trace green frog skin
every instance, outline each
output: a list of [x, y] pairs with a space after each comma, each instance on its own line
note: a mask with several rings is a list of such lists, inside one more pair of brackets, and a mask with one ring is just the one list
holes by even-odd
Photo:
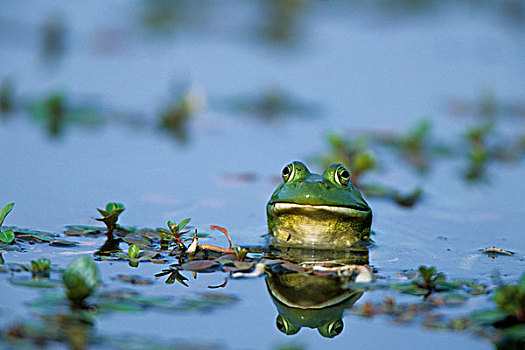
[[350, 181], [350, 173], [342, 164], [334, 164], [325, 169], [322, 175], [311, 173], [305, 164], [299, 161], [295, 161], [283, 168], [282, 175], [283, 181], [273, 193], [267, 205], [267, 214], [269, 231], [279, 243], [300, 246], [313, 246], [328, 249], [340, 249], [354, 245], [369, 238], [372, 219], [372, 211], [357, 188]]

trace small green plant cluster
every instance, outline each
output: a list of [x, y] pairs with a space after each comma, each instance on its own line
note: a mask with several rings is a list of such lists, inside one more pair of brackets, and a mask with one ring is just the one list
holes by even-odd
[[492, 326], [495, 331], [492, 337], [499, 349], [521, 349], [525, 348], [525, 273], [523, 273], [517, 284], [512, 284], [502, 285], [497, 288], [494, 293], [493, 299], [496, 305], [496, 308], [476, 312], [472, 314], [469, 319], [474, 327], [479, 326]]
[[420, 295], [428, 298], [432, 293], [447, 292], [461, 288], [460, 284], [447, 281], [446, 277], [444, 273], [436, 273], [435, 267], [429, 267], [421, 265], [418, 269], [419, 273], [419, 277], [407, 283], [391, 284], [389, 286], [403, 293], [414, 295]]
[[31, 261], [30, 265], [26, 266], [27, 270], [31, 272], [33, 277], [49, 277], [50, 272], [51, 268], [51, 263], [49, 259], [43, 258], [39, 258], [41, 259], [33, 260]]
[[120, 226], [117, 223], [118, 219], [120, 215], [125, 209], [124, 205], [120, 203], [107, 203], [105, 210], [101, 209], [97, 209], [103, 217], [95, 219], [98, 221], [104, 222], [107, 228], [107, 234], [112, 234], [112, 232]]
[[204, 108], [204, 97], [190, 89], [185, 89], [176, 96], [173, 101], [165, 110], [160, 113], [160, 124], [162, 128], [168, 131], [177, 139], [182, 142], [186, 141], [188, 123], [198, 112]]
[[500, 327], [508, 327], [520, 324], [525, 325], [525, 273], [523, 273], [517, 284], [511, 284], [499, 286], [495, 291], [493, 299], [497, 307], [494, 314], [493, 324]]
[[183, 235], [189, 232], [189, 231], [186, 227], [192, 219], [187, 218], [178, 223], [171, 221], [167, 221], [167, 226], [169, 230], [162, 228], [157, 228], [161, 242], [160, 242], [162, 247], [166, 247], [171, 244], [175, 244], [175, 246], [185, 251], [186, 247], [183, 242]]
[[409, 193], [405, 194], [395, 189], [385, 185], [376, 183], [369, 183], [362, 180], [364, 175], [378, 169], [378, 162], [375, 155], [370, 146], [373, 140], [387, 143], [390, 142], [397, 147], [410, 149], [416, 145], [423, 143], [421, 133], [426, 134], [422, 132], [417, 132], [416, 135], [408, 135], [399, 139], [391, 140], [388, 138], [384, 139], [378, 136], [374, 139], [371, 137], [363, 135], [352, 139], [346, 139], [341, 134], [335, 133], [328, 134], [327, 141], [331, 150], [327, 155], [318, 157], [314, 159], [324, 167], [334, 163], [341, 163], [349, 166], [351, 170], [351, 182], [362, 190], [366, 195], [391, 199], [401, 206], [411, 207], [420, 199], [423, 192], [421, 188], [417, 187]]
[[7, 230], [2, 230], [1, 227], [7, 215], [10, 213], [14, 206], [14, 203], [10, 203], [6, 205], [5, 205], [0, 212], [0, 242], [5, 244], [9, 244], [13, 242], [15, 238], [15, 235], [13, 231], [9, 229]]
[[327, 137], [327, 142], [331, 150], [331, 154], [320, 157], [316, 160], [326, 167], [334, 163], [340, 163], [348, 165], [352, 171], [351, 176], [351, 181], [355, 184], [359, 183], [361, 176], [365, 173], [377, 168], [377, 162], [374, 154], [369, 147], [370, 139], [364, 136], [353, 139], [345, 139], [341, 134], [335, 133], [330, 133]]

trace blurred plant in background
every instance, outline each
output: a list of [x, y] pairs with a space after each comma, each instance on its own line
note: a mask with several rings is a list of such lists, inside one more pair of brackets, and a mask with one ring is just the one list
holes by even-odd
[[179, 141], [183, 143], [187, 140], [188, 124], [189, 120], [206, 108], [206, 98], [204, 93], [194, 88], [185, 88], [175, 95], [167, 106], [159, 114], [161, 127], [175, 137]]

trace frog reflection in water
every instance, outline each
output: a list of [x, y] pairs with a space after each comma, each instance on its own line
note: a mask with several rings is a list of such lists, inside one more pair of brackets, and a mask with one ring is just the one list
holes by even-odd
[[[328, 262], [324, 253], [316, 257], [318, 251], [301, 248], [290, 248], [291, 254], [296, 259], [301, 257], [308, 262], [301, 264], [312, 267], [316, 265], [312, 260], [320, 260], [317, 266], [322, 268], [327, 263], [334, 266], [338, 261], [339, 267], [328, 268], [316, 274], [319, 269], [314, 268], [313, 272], [284, 272], [277, 266], [267, 266], [266, 284], [270, 295], [278, 311], [276, 326], [278, 330], [288, 335], [296, 334], [303, 327], [316, 328], [322, 336], [330, 338], [337, 336], [343, 331], [343, 314], [345, 309], [351, 308], [358, 299], [363, 295], [362, 291], [349, 288], [344, 285], [351, 281], [368, 282], [372, 281], [372, 274], [368, 266], [368, 250], [363, 248], [352, 256], [352, 252], [348, 251], [337, 259], [332, 259]], [[350, 262], [354, 265], [345, 265]]]
[[351, 246], [369, 237], [372, 218], [371, 210], [359, 191], [350, 181], [350, 173], [342, 164], [334, 164], [330, 166], [320, 175], [311, 173], [303, 162], [295, 161], [283, 168], [282, 175], [283, 181], [272, 195], [267, 205], [267, 212], [269, 232], [274, 236], [277, 241], [288, 245], [309, 246], [315, 246], [321, 248], [337, 249]]

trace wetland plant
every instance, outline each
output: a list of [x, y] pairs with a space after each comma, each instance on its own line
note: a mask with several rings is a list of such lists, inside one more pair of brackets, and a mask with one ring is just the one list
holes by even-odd
[[14, 93], [13, 92], [13, 88], [12, 84], [10, 80], [6, 78], [4, 78], [0, 86], [0, 113], [2, 114], [6, 114], [10, 113], [13, 109], [14, 101], [13, 103], [14, 98], [13, 97]]
[[517, 284], [512, 284], [502, 285], [497, 288], [494, 293], [493, 299], [496, 305], [495, 309], [484, 311], [475, 315], [474, 319], [479, 319], [484, 323], [488, 323], [500, 328], [507, 328], [519, 325], [523, 333], [523, 338], [525, 341], [525, 273], [523, 273]]
[[63, 282], [66, 292], [67, 297], [74, 306], [82, 307], [86, 298], [87, 298], [95, 292], [98, 282], [98, 270], [94, 262], [88, 256], [84, 256], [78, 258], [71, 263], [63, 274]]
[[4, 244], [9, 244], [13, 242], [15, 238], [15, 235], [13, 231], [9, 229], [7, 230], [2, 230], [1, 227], [7, 215], [10, 213], [14, 206], [14, 203], [10, 203], [6, 205], [5, 205], [0, 212], [0, 242]]
[[33, 260], [31, 261], [30, 265], [26, 266], [26, 269], [31, 272], [33, 277], [40, 277], [45, 278], [49, 277], [51, 268], [51, 263], [49, 259], [43, 258], [39, 258], [41, 259]]
[[351, 139], [345, 139], [340, 133], [332, 133], [327, 136], [327, 142], [330, 148], [330, 152], [328, 155], [319, 157], [318, 161], [324, 167], [337, 163], [348, 165], [352, 171], [351, 176], [351, 182], [358, 186], [360, 185], [360, 179], [362, 175], [377, 168], [377, 162], [375, 157], [369, 146], [369, 138], [364, 136]]
[[525, 348], [525, 273], [523, 273], [517, 284], [500, 285], [494, 292], [493, 301], [497, 304], [495, 308], [474, 313], [471, 317], [475, 324], [483, 326], [493, 326], [497, 331], [495, 335], [495, 343], [499, 349], [521, 349]]
[[178, 247], [184, 251], [186, 251], [186, 247], [183, 242], [182, 236], [190, 231], [186, 227], [191, 220], [191, 218], [187, 218], [178, 223], [171, 220], [167, 222], [167, 226], [169, 230], [162, 228], [157, 228], [157, 231], [161, 233], [159, 235], [161, 242], [161, 246], [166, 246], [170, 244], [170, 243], [174, 243]]
[[103, 217], [104, 218], [96, 218], [95, 220], [104, 222], [107, 228], [107, 234], [110, 235], [115, 229], [119, 227], [117, 223], [118, 219], [120, 215], [125, 209], [124, 205], [120, 203], [107, 203], [105, 210], [96, 208]]
[[129, 260], [129, 266], [134, 267], [138, 267], [140, 261], [143, 260], [150, 260], [158, 256], [158, 254], [154, 252], [144, 252], [141, 254], [139, 246], [136, 244], [131, 244], [128, 249], [128, 251], [127, 255], [124, 253], [120, 253], [116, 255], [118, 258], [122, 259]]
[[173, 102], [169, 105], [159, 114], [161, 127], [169, 132], [177, 139], [181, 142], [185, 142], [187, 138], [187, 129], [189, 120], [205, 108], [205, 96], [198, 91], [188, 88], [183, 91], [175, 98]]
[[389, 284], [390, 287], [403, 293], [414, 295], [420, 295], [425, 297], [426, 300], [432, 293], [441, 292], [448, 292], [459, 288], [462, 286], [455, 283], [447, 281], [444, 273], [436, 273], [435, 267], [429, 267], [421, 265], [418, 269], [420, 277], [406, 283], [396, 284]]

